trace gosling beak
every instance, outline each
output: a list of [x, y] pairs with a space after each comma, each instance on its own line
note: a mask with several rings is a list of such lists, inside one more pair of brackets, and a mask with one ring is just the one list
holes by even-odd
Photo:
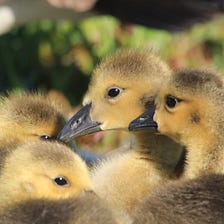
[[145, 130], [150, 131], [157, 132], [158, 125], [157, 124], [153, 119], [153, 116], [155, 112], [155, 107], [153, 108], [151, 108], [147, 111], [142, 114], [130, 123], [128, 128], [130, 132], [131, 131], [141, 131]]
[[100, 131], [101, 131], [100, 124], [101, 126], [101, 122], [93, 121], [91, 120], [90, 115], [91, 103], [84, 106], [68, 121], [64, 127], [60, 132], [57, 137], [60, 141], [68, 142], [69, 141], [76, 137], [85, 135]]

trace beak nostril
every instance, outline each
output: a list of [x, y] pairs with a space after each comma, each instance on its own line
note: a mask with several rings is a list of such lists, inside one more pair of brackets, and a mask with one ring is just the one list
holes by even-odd
[[77, 128], [77, 127], [82, 121], [82, 119], [80, 118], [76, 120], [76, 121], [71, 124], [71, 128]]
[[140, 117], [139, 121], [140, 119], [140, 123], [141, 122], [145, 121], [147, 119], [145, 118]]

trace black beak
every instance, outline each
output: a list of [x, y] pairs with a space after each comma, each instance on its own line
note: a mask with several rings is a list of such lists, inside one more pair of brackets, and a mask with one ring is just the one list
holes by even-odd
[[91, 120], [90, 115], [91, 103], [84, 106], [68, 121], [64, 127], [60, 132], [57, 137], [60, 141], [68, 142], [69, 141], [76, 137], [85, 135], [100, 131], [101, 131], [101, 127], [100, 129], [101, 122], [96, 122]]
[[130, 123], [128, 128], [130, 132], [131, 131], [141, 131], [145, 130], [150, 131], [157, 132], [157, 127], [158, 127], [157, 123], [153, 120], [153, 116], [155, 112], [155, 107], [154, 107], [152, 108], [151, 108], [147, 111], [142, 114]]

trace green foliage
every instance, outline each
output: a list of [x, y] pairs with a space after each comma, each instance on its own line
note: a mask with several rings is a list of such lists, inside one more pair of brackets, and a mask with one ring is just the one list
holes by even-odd
[[74, 104], [78, 104], [87, 88], [91, 72], [103, 57], [113, 52], [119, 47], [144, 47], [153, 48], [159, 51], [162, 56], [169, 62], [174, 69], [182, 67], [188, 67], [215, 66], [221, 70], [224, 69], [223, 57], [224, 55], [224, 32], [223, 28], [224, 22], [223, 18], [211, 22], [206, 25], [198, 25], [194, 27], [190, 31], [176, 34], [172, 34], [165, 31], [150, 29], [140, 26], [134, 26], [122, 24], [117, 20], [111, 17], [102, 16], [86, 19], [79, 22], [71, 22], [65, 21], [54, 23], [50, 21], [43, 21], [35, 23], [30, 23], [25, 26], [13, 29], [12, 31], [0, 37], [0, 86], [1, 92], [13, 89], [25, 89], [32, 90], [37, 88], [47, 92], [50, 89], [56, 89], [62, 91], [69, 99]]

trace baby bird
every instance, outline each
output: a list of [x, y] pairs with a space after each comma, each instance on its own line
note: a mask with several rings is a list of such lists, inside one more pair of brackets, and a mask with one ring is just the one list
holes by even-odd
[[[148, 108], [152, 108], [154, 104], [154, 98], [163, 80], [168, 78], [171, 73], [167, 65], [149, 51], [143, 50], [126, 50], [124, 49], [117, 52], [103, 61], [96, 69], [93, 74], [92, 79], [84, 99], [84, 106], [67, 124], [59, 134], [59, 140], [68, 141], [74, 137], [91, 133], [101, 130], [121, 129], [127, 130], [129, 123], [137, 116]], [[176, 178], [176, 168], [184, 149], [166, 136], [154, 134], [147, 131], [143, 132], [135, 133], [137, 142], [134, 148], [135, 149], [109, 159], [96, 167], [92, 174], [92, 179], [94, 190], [97, 194], [108, 202], [115, 215], [126, 222], [130, 221], [130, 217], [137, 206], [140, 200], [144, 197], [146, 192], [150, 192], [163, 185], [171, 179]]]
[[56, 200], [42, 199], [38, 199], [30, 200], [16, 204], [6, 211], [0, 215], [0, 224], [29, 224], [33, 223], [38, 224], [54, 224], [58, 223], [69, 224], [90, 224], [88, 223], [97, 224], [116, 224], [116, 223], [110, 211], [104, 201], [101, 200], [97, 195], [92, 192], [88, 191], [77, 197], [72, 197], [65, 199]]
[[[22, 143], [30, 141], [35, 141], [40, 139], [45, 140], [51, 140], [55, 139], [61, 128], [65, 125], [66, 121], [66, 114], [68, 109], [67, 107], [62, 109], [61, 104], [56, 102], [53, 98], [49, 96], [47, 97], [38, 93], [29, 93], [23, 92], [18, 94], [12, 93], [7, 97], [2, 97], [0, 104], [0, 126], [1, 130], [0, 135], [0, 150], [9, 147], [14, 147]], [[93, 163], [97, 162], [99, 158], [95, 156], [80, 149], [74, 148], [74, 149], [85, 161], [88, 165], [92, 165]]]
[[220, 174], [212, 174], [210, 175], [201, 177], [183, 182], [179, 182], [175, 183], [153, 192], [147, 197], [143, 201], [141, 205], [137, 210], [133, 224], [180, 224], [209, 224], [213, 223], [220, 224], [224, 223], [224, 197], [223, 193], [224, 181], [224, 175]]
[[66, 146], [55, 142], [37, 141], [19, 145], [17, 148], [5, 150], [1, 155], [0, 160], [0, 193], [1, 197], [0, 204], [0, 213], [14, 205], [31, 199], [50, 199], [58, 200], [80, 195], [85, 190], [91, 190], [92, 188], [88, 171], [86, 166], [83, 160]]
[[41, 139], [47, 140], [48, 139], [54, 139], [66, 121], [62, 112], [59, 105], [50, 100], [43, 95], [39, 94], [23, 93], [17, 94], [13, 93], [6, 97], [2, 97], [0, 104], [0, 148], [3, 148], [8, 146], [14, 144], [14, 146], [25, 142], [31, 141], [35, 141]]
[[[223, 138], [224, 124], [224, 110], [223, 105], [224, 95], [222, 78], [215, 74], [202, 71], [193, 70], [191, 71], [183, 71], [171, 76], [162, 88], [156, 99], [157, 106], [153, 120], [154, 119], [158, 125], [159, 132], [168, 136], [181, 144], [185, 145], [187, 150], [186, 165], [184, 169], [183, 178], [193, 178], [212, 173], [223, 173], [224, 171], [223, 165], [224, 161], [224, 142]], [[131, 129], [134, 129], [140, 123], [142, 128], [145, 125], [152, 129], [155, 125], [150, 117], [146, 118], [144, 116], [140, 116], [136, 121], [132, 122]]]
[[[196, 224], [216, 223], [220, 224], [224, 222], [224, 197], [222, 192], [224, 184], [223, 167], [223, 140], [222, 136], [224, 125], [223, 108], [222, 104], [224, 97], [222, 77], [208, 72], [192, 70], [180, 72], [171, 77], [164, 85], [156, 99], [157, 105], [154, 118], [158, 125], [158, 131], [171, 137], [176, 141], [186, 146], [187, 154], [186, 158], [187, 162], [184, 171], [182, 181], [167, 186], [163, 189], [151, 194], [142, 202], [137, 211], [134, 224], [143, 223], [169, 224], [181, 223]], [[135, 130], [140, 126], [142, 129], [155, 127], [155, 123], [152, 119], [152, 111], [150, 110], [142, 115], [130, 124], [130, 129]]]

